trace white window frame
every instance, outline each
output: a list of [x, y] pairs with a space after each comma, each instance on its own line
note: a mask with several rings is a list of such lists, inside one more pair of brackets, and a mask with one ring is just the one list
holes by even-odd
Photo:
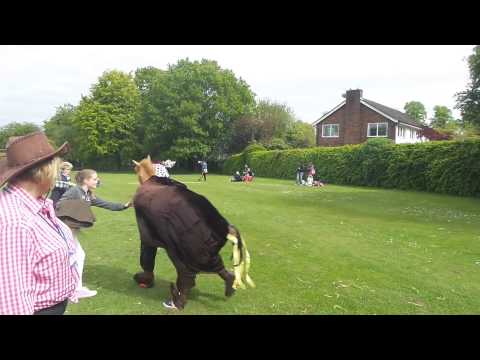
[[[388, 124], [387, 122], [383, 122], [381, 123], [368, 123], [367, 128], [367, 137], [388, 137]], [[386, 135], [378, 135], [378, 125], [380, 124], [385, 124], [386, 126]], [[377, 135], [370, 135], [370, 131], [371, 125], [375, 125], [376, 127], [376, 131]]]
[[[339, 124], [325, 124], [323, 125], [322, 126], [322, 137], [327, 138], [338, 138], [339, 136]], [[331, 127], [332, 126], [336, 126], [338, 130], [337, 131], [337, 135], [335, 136], [326, 136], [325, 133], [325, 127], [327, 127], [327, 126]], [[331, 134], [331, 131], [330, 132]]]
[[405, 138], [405, 134], [406, 128], [402, 126], [398, 126], [398, 136], [404, 138]]

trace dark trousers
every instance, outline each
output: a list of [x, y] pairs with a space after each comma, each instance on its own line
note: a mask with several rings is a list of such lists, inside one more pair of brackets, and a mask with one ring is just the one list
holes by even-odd
[[48, 308], [42, 309], [34, 313], [34, 315], [63, 315], [66, 310], [67, 305], [68, 303], [68, 299], [65, 299], [64, 301]]
[[[189, 290], [195, 286], [195, 279], [197, 273], [189, 269], [180, 261], [176, 257], [172, 257], [167, 250], [167, 254], [175, 267], [177, 272], [177, 276], [176, 287], [180, 291], [186, 296]], [[157, 248], [146, 245], [141, 242], [140, 257], [140, 264], [144, 272], [154, 272], [155, 263], [155, 259], [157, 252]]]
[[155, 247], [151, 247], [142, 243], [141, 242], [140, 257], [140, 264], [142, 268], [145, 272], [152, 272], [154, 271], [155, 263], [155, 259], [157, 252], [157, 248]]

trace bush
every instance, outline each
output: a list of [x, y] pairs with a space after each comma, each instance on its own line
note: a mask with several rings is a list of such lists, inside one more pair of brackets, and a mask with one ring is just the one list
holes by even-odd
[[265, 145], [268, 150], [285, 150], [290, 148], [290, 147], [283, 139], [279, 138], [273, 138], [270, 143], [266, 144]]
[[245, 148], [242, 153], [248, 153], [258, 151], [263, 151], [267, 150], [262, 144], [256, 143], [252, 143]]
[[301, 164], [314, 163], [318, 177], [328, 183], [426, 191], [465, 196], [480, 196], [480, 139], [471, 139], [460, 141], [446, 141], [396, 145], [384, 139], [373, 139], [363, 144], [338, 147], [322, 147], [303, 149], [264, 151], [253, 151], [232, 156], [225, 162], [224, 172], [230, 174], [248, 164], [258, 176], [289, 179], [295, 179], [296, 168]]

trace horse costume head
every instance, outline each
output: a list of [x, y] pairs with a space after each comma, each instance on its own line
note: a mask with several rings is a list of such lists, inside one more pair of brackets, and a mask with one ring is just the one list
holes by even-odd
[[146, 181], [156, 174], [151, 159], [150, 155], [149, 155], [144, 159], [139, 162], [132, 160], [132, 161], [135, 165], [135, 173], [137, 174], [140, 184], [144, 183]]

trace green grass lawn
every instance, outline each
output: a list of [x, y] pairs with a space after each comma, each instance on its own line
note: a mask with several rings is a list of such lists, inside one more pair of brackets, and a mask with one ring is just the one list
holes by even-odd
[[[201, 274], [182, 314], [480, 314], [480, 200], [424, 193], [329, 185], [323, 188], [298, 187], [291, 181], [261, 178], [250, 184], [230, 183], [227, 176], [209, 175], [207, 183], [197, 182], [198, 175], [180, 175], [173, 178], [185, 182], [190, 189], [206, 196], [230, 222], [238, 226], [252, 254], [251, 276], [258, 286], [254, 289], [240, 290], [227, 301], [223, 295], [223, 283], [217, 275]], [[176, 279], [174, 268], [161, 248], [158, 252], [155, 271], [157, 284], [152, 289], [140, 289], [131, 278], [139, 269], [139, 238], [133, 209], [117, 212], [93, 208], [98, 220], [93, 228], [84, 230], [80, 238], [87, 255], [84, 276], [86, 285], [98, 291], [98, 295], [68, 306], [67, 314], [180, 314], [163, 309], [161, 302], [169, 295], [168, 284]], [[104, 174], [97, 195], [111, 201], [126, 202], [136, 192], [137, 182], [135, 174]], [[231, 246], [228, 242], [221, 252], [227, 267], [231, 267]]]

